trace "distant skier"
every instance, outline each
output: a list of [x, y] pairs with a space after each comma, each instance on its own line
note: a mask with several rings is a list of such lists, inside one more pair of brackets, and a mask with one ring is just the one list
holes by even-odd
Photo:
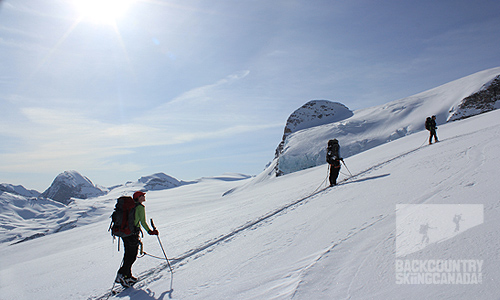
[[135, 209], [135, 216], [134, 220], [135, 230], [131, 235], [122, 238], [124, 246], [124, 255], [121, 267], [118, 271], [115, 281], [125, 287], [131, 287], [138, 279], [132, 276], [131, 268], [137, 257], [139, 246], [141, 243], [139, 235], [141, 226], [151, 235], [157, 235], [159, 234], [157, 230], [151, 230], [146, 221], [145, 212], [145, 208], [142, 203], [146, 201], [144, 192], [138, 191], [133, 194], [133, 198], [136, 204]]
[[436, 117], [435, 115], [431, 117], [426, 118], [425, 127], [430, 133], [429, 142], [429, 144], [432, 144], [432, 138], [434, 137], [435, 142], [439, 142], [436, 132], [437, 127], [436, 124], [435, 119], [436, 121]]
[[464, 220], [462, 220], [462, 215], [460, 214], [456, 214], [454, 217], [453, 222], [454, 222], [456, 226], [455, 227], [455, 232], [456, 232], [460, 231], [460, 222]]
[[326, 160], [329, 165], [329, 178], [330, 186], [333, 186], [337, 184], [337, 179], [341, 168], [340, 161], [344, 161], [343, 160], [340, 155], [340, 148], [339, 143], [337, 139], [333, 139], [328, 141]]

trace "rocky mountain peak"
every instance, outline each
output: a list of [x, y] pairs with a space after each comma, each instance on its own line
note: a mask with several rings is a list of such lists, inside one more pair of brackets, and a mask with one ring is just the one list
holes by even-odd
[[69, 203], [71, 198], [87, 199], [88, 198], [100, 196], [106, 194], [106, 191], [93, 184], [91, 180], [76, 171], [65, 171], [56, 177], [49, 188], [40, 195], [43, 197], [48, 198], [65, 204]]
[[155, 174], [147, 176], [141, 177], [138, 181], [145, 184], [144, 188], [147, 190], [160, 190], [167, 189], [179, 186], [181, 185], [181, 182], [173, 177], [170, 176], [163, 173], [155, 173]]
[[288, 117], [281, 142], [276, 149], [275, 155], [276, 159], [282, 151], [287, 137], [293, 133], [305, 129], [330, 123], [337, 122], [351, 117], [353, 113], [348, 107], [338, 102], [334, 102], [327, 100], [311, 100], [296, 110]]

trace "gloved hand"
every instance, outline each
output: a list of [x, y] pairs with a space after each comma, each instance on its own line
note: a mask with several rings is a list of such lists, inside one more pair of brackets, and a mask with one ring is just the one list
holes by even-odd
[[148, 231], [148, 234], [151, 235], [159, 235], [159, 233], [157, 229], [153, 230]]

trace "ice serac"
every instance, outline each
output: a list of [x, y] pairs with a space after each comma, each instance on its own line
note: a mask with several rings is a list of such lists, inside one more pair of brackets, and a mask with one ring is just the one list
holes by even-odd
[[70, 203], [72, 198], [85, 199], [100, 196], [106, 194], [106, 190], [93, 184], [91, 180], [76, 171], [65, 171], [56, 177], [49, 188], [41, 194], [41, 196], [47, 198], [66, 204]]
[[340, 103], [327, 100], [311, 100], [296, 110], [288, 117], [282, 139], [275, 152], [275, 158], [278, 158], [283, 151], [286, 139], [289, 135], [300, 130], [335, 122], [341, 121], [352, 116], [353, 112], [346, 106]]

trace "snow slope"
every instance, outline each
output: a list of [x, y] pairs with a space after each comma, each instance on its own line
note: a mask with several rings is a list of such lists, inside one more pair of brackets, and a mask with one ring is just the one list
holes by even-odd
[[[147, 216], [154, 219], [174, 270], [172, 287], [170, 274], [164, 260], [147, 256], [138, 259], [133, 268], [134, 273], [146, 279], [113, 298], [120, 299], [450, 299], [499, 299], [500, 262], [498, 258], [499, 241], [498, 237], [500, 200], [498, 183], [500, 147], [500, 111], [493, 111], [482, 115], [440, 126], [438, 134], [443, 141], [434, 145], [424, 145], [428, 135], [422, 131], [350, 157], [345, 162], [354, 176], [336, 187], [322, 191], [328, 171], [324, 165], [279, 177], [262, 176], [238, 181], [219, 179], [205, 179], [197, 183], [166, 190], [148, 192], [146, 204]], [[108, 195], [94, 199], [101, 207], [99, 212], [89, 214], [90, 224], [14, 245], [1, 244], [0, 284], [0, 299], [96, 299], [110, 288], [123, 253], [118, 252], [107, 231], [111, 211], [117, 196], [125, 191], [112, 190]], [[453, 236], [436, 235], [432, 229], [428, 233], [429, 241], [417, 251], [398, 257], [396, 249], [400, 228], [398, 219], [412, 214], [402, 214], [401, 208], [405, 203], [440, 209], [444, 203], [451, 209], [472, 205], [480, 207], [483, 215], [474, 217], [477, 225], [464, 227]], [[419, 261], [438, 260], [482, 260], [481, 283], [476, 284], [396, 284], [396, 265], [399, 260]], [[162, 256], [156, 237], [144, 236], [144, 251], [156, 256]], [[416, 214], [423, 220], [406, 219], [401, 223], [418, 227], [422, 222], [431, 222], [431, 227], [438, 227], [430, 216]], [[347, 178], [348, 171], [343, 167], [341, 180]]]
[[382, 105], [355, 111], [353, 116], [342, 121], [306, 129], [290, 134], [286, 139], [279, 157], [278, 166], [280, 173], [288, 174], [325, 163], [326, 145], [329, 139], [337, 138], [340, 143], [343, 157], [348, 157], [374, 147], [423, 130], [426, 117], [436, 115], [436, 121], [438, 125], [446, 123], [453, 115], [468, 115], [473, 111], [465, 112], [460, 111], [459, 106], [463, 99], [474, 93], [481, 90], [494, 78], [500, 74], [500, 68], [494, 68], [470, 75], [427, 91]]

